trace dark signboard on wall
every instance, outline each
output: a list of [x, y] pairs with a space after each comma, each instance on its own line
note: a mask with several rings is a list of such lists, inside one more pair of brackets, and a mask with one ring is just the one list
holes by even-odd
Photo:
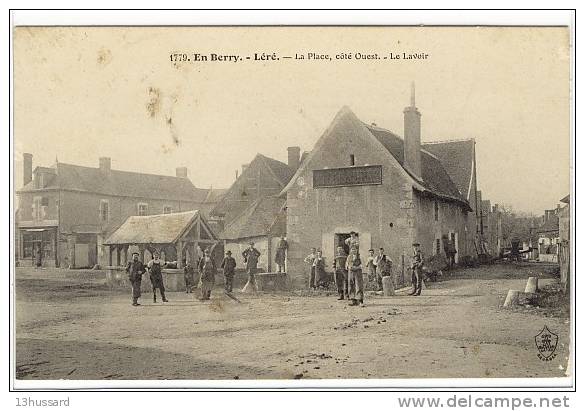
[[339, 168], [313, 170], [313, 187], [316, 188], [352, 186], [371, 185], [378, 185], [382, 184], [382, 165], [373, 165], [371, 166], [358, 166]]

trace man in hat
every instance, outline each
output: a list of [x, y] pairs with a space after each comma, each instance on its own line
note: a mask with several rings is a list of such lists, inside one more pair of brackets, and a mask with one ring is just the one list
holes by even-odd
[[354, 247], [351, 250], [346, 262], [346, 268], [348, 271], [348, 276], [350, 304], [348, 305], [355, 306], [359, 304], [363, 306], [364, 304], [364, 288], [363, 279], [362, 264], [358, 249]]
[[157, 301], [157, 295], [156, 290], [159, 289], [163, 302], [168, 302], [165, 293], [165, 289], [163, 281], [162, 271], [162, 267], [163, 263], [161, 259], [158, 251], [154, 251], [152, 260], [148, 262], [147, 266], [148, 270], [149, 270], [153, 293], [153, 302], [156, 303]]
[[338, 246], [336, 252], [335, 259], [334, 257], [333, 267], [335, 275], [335, 282], [337, 287], [338, 295], [339, 295], [338, 300], [344, 300], [344, 298], [349, 298], [348, 293], [348, 273], [345, 266], [347, 259], [347, 254], [342, 246]]
[[[383, 291], [382, 281], [382, 277], [392, 276], [392, 268], [393, 262], [390, 257], [387, 256], [384, 252], [384, 248], [380, 247], [379, 252], [374, 261], [375, 266], [376, 264], [376, 270], [378, 287], [378, 291]], [[394, 282], [392, 277], [391, 282], [393, 288]]]
[[413, 253], [411, 259], [412, 278], [413, 290], [408, 295], [415, 295], [420, 296], [422, 288], [423, 274], [422, 270], [424, 257], [422, 252], [420, 248], [420, 243], [416, 242], [412, 244], [413, 248]]
[[226, 254], [221, 264], [223, 270], [225, 282], [225, 292], [231, 293], [233, 289], [233, 280], [235, 273], [236, 264], [236, 260], [232, 257], [232, 253], [229, 249], [225, 254]]
[[206, 248], [204, 251], [203, 257], [199, 260], [198, 269], [201, 274], [200, 280], [201, 286], [201, 293], [200, 300], [209, 300], [210, 298], [211, 292], [215, 282], [216, 267], [213, 259], [211, 256], [210, 250]]
[[257, 268], [259, 258], [261, 254], [254, 246], [254, 242], [250, 242], [248, 247], [242, 254], [244, 261], [245, 266], [247, 270], [248, 280], [242, 291], [247, 292], [251, 286], [254, 292], [258, 292], [258, 288], [255, 279], [255, 275]]
[[146, 270], [143, 264], [139, 259], [139, 253], [135, 252], [132, 255], [132, 260], [128, 262], [126, 269], [128, 276], [130, 282], [132, 286], [132, 290], [133, 306], [139, 306], [138, 299], [141, 295], [141, 284], [142, 276], [146, 271]]
[[443, 241], [445, 252], [447, 259], [449, 268], [451, 269], [454, 267], [455, 263], [455, 256], [457, 252], [454, 239], [450, 239], [446, 236], [443, 236]]
[[275, 258], [275, 262], [277, 265], [279, 274], [280, 273], [285, 271], [285, 269], [286, 253], [288, 248], [288, 244], [284, 236], [281, 236], [281, 237], [277, 245]]

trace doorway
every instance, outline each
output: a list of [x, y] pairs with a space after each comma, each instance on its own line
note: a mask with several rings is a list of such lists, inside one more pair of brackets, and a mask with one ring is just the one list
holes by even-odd
[[[338, 246], [342, 246], [346, 254], [349, 254], [350, 248], [348, 244], [346, 244], [346, 240], [350, 237], [350, 233], [336, 233], [335, 235], [334, 254], [332, 255], [335, 255]], [[359, 240], [359, 233], [355, 234]]]

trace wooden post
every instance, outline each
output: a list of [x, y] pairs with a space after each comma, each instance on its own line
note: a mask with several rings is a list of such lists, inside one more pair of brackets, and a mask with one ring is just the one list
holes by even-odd
[[182, 267], [183, 269], [183, 261], [182, 263], [183, 255], [183, 249], [184, 245], [183, 241], [179, 240], [175, 245], [177, 257], [177, 268], [181, 269]]
[[114, 247], [115, 246], [111, 245], [109, 247], [109, 266], [112, 266], [113, 264], [113, 255], [112, 257]]
[[267, 235], [267, 272], [272, 272], [272, 245], [271, 236], [269, 235]]
[[117, 246], [116, 247], [116, 260], [117, 266], [120, 266], [121, 264], [121, 247], [123, 247], [119, 245]]
[[[59, 254], [59, 245], [58, 241], [59, 237], [59, 230], [57, 226], [54, 231], [54, 253], [55, 267], [60, 267]], [[23, 242], [19, 243], [22, 244], [22, 243]]]
[[124, 245], [123, 248], [123, 265], [126, 266], [128, 262], [128, 253], [129, 245]]
[[145, 263], [144, 258], [145, 260], [145, 245], [141, 244], [137, 246], [139, 247], [140, 260], [144, 263]]

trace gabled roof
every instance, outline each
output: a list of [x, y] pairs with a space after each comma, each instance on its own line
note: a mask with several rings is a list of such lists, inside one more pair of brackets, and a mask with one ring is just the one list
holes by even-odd
[[194, 224], [197, 219], [203, 219], [198, 210], [184, 212], [144, 216], [130, 216], [103, 244], [170, 244], [174, 243]]
[[[106, 173], [98, 168], [87, 167], [62, 163], [57, 163], [57, 174], [42, 190], [57, 189], [79, 191], [107, 195], [178, 200], [203, 203], [209, 190], [196, 188], [188, 178], [112, 170]], [[34, 182], [30, 182], [18, 192], [25, 192], [38, 191], [34, 186]]]
[[461, 193], [469, 201], [473, 190], [471, 186], [474, 169], [474, 159], [475, 141], [471, 139], [455, 140], [439, 142], [427, 142], [422, 144], [423, 149], [435, 155], [441, 162], [444, 168]]
[[263, 161], [283, 187], [289, 182], [293, 175], [296, 170], [292, 170], [287, 164], [282, 162], [260, 154], [256, 155]]
[[232, 218], [239, 214], [250, 205], [249, 200], [236, 201], [230, 193], [237, 188], [240, 179], [246, 179], [249, 172], [256, 167], [264, 167], [272, 176], [281, 189], [289, 182], [295, 170], [290, 169], [289, 165], [258, 153], [246, 169], [223, 195], [221, 199], [217, 204], [210, 212], [211, 215], [222, 215], [226, 216], [226, 221], [230, 222]]
[[[325, 140], [339, 132], [345, 134], [358, 133], [363, 136], [369, 136], [379, 142], [389, 153], [408, 176], [412, 179], [414, 187], [422, 191], [426, 191], [434, 195], [462, 203], [467, 209], [471, 210], [467, 198], [466, 193], [462, 193], [452, 179], [439, 158], [425, 149], [421, 149], [421, 166], [422, 180], [411, 174], [404, 166], [404, 142], [402, 138], [388, 130], [379, 127], [368, 125], [360, 121], [348, 107], [343, 107], [337, 114], [334, 120], [318, 141], [312, 151], [297, 172], [295, 176], [301, 174], [310, 162], [315, 152], [323, 145]], [[293, 177], [281, 194], [285, 193], [292, 185], [295, 178]]]
[[[467, 203], [466, 193], [462, 193], [453, 181], [439, 158], [425, 150], [421, 148], [421, 165], [422, 181], [412, 174], [411, 176], [416, 180], [427, 190], [434, 194]], [[404, 167], [404, 140], [390, 131], [378, 127], [370, 126], [365, 126], [384, 146], [393, 156], [398, 161], [400, 165]]]
[[284, 209], [285, 199], [274, 197], [264, 197], [256, 200], [228, 224], [219, 236], [221, 239], [230, 240], [263, 236], [269, 233], [276, 235], [284, 235], [286, 228], [285, 212]]
[[211, 204], [219, 202], [228, 190], [229, 189], [218, 189], [210, 188], [207, 193], [207, 195], [203, 201], [207, 204]]

